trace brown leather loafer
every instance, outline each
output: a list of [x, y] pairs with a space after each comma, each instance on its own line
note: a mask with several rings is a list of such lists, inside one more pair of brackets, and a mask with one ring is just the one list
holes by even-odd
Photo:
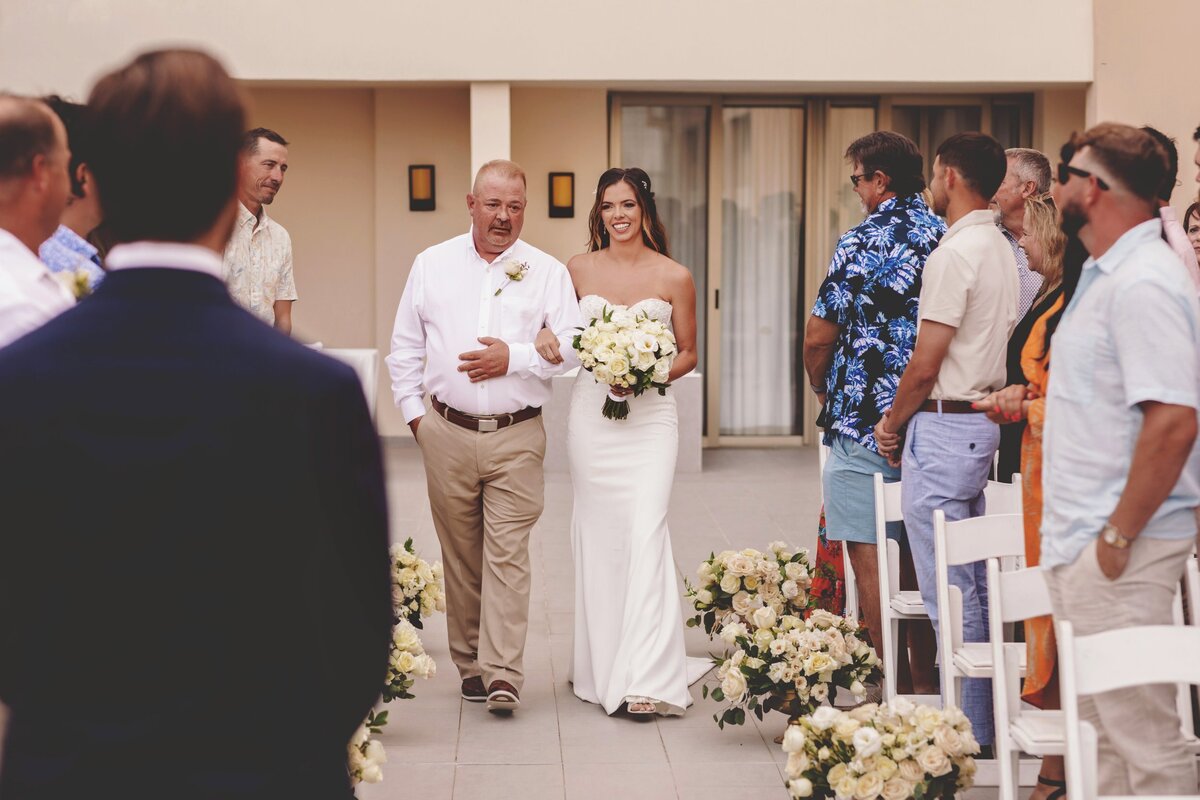
[[486, 701], [488, 697], [488, 693], [485, 687], [481, 676], [476, 676], [462, 680], [461, 691], [461, 695], [462, 699], [472, 702], [482, 702]]
[[487, 701], [487, 708], [489, 712], [510, 713], [520, 706], [520, 701], [517, 689], [510, 684], [504, 681], [497, 680], [492, 682], [488, 688]]

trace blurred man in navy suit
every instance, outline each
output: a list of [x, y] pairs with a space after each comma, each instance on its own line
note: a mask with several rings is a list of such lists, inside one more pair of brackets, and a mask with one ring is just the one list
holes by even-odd
[[376, 700], [384, 680], [391, 624], [386, 508], [379, 445], [354, 371], [298, 345], [235, 305], [221, 280], [221, 257], [235, 218], [237, 166], [246, 113], [236, 85], [214, 59], [194, 51], [149, 52], [99, 81], [88, 102], [95, 115], [94, 173], [107, 225], [118, 244], [108, 256], [109, 275], [91, 299], [0, 351], [0, 698], [11, 710], [0, 781], [2, 800], [57, 798], [330, 798], [351, 796], [345, 762], [347, 741]]

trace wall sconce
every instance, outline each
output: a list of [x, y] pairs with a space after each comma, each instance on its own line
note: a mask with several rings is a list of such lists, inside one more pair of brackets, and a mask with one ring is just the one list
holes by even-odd
[[435, 191], [435, 165], [409, 165], [408, 170], [409, 194], [409, 205], [410, 211], [434, 211], [436, 206]]
[[574, 218], [574, 172], [550, 172], [549, 177], [549, 218]]

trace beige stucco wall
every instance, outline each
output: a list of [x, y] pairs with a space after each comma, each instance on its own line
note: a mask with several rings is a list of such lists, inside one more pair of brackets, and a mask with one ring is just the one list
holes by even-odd
[[1180, 214], [1197, 195], [1193, 158], [1197, 148], [1191, 136], [1200, 122], [1200, 96], [1195, 90], [1194, 72], [1198, 5], [1195, 0], [1095, 0], [1096, 80], [1087, 93], [1087, 122], [1091, 124], [1102, 121], [1119, 121], [1137, 125], [1150, 124], [1178, 140], [1180, 152], [1180, 184], [1171, 201]]
[[[587, 217], [593, 202], [593, 190], [600, 174], [608, 167], [608, 109], [607, 92], [595, 89], [546, 89], [514, 87], [512, 91], [512, 157], [526, 169], [528, 185], [528, 201], [523, 238], [565, 263], [571, 256], [584, 251], [587, 239]], [[575, 173], [575, 218], [549, 219], [549, 175], [550, 171]]]
[[[237, 77], [258, 81], [565, 81], [636, 85], [770, 82], [783, 91], [860, 87], [954, 85], [975, 88], [1029, 83], [1076, 84], [1089, 82], [1092, 73], [1091, 0], [907, 0], [856, 0], [759, 0], [741, 4], [715, 0], [657, 0], [617, 11], [558, 0], [523, 0], [500, 9], [481, 0], [292, 2], [277, 0], [4, 0], [0, 7], [0, 81], [17, 90], [81, 93], [101, 71], [154, 43], [200, 43], [223, 56]], [[1005, 31], [1013, 20], [1028, 20], [1017, 35], [992, 35], [994, 29]]]

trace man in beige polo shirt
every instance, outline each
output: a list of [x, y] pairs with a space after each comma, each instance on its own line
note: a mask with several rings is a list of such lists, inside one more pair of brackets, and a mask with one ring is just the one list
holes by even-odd
[[[1019, 279], [1013, 251], [994, 223], [988, 204], [1006, 174], [1006, 153], [997, 141], [979, 132], [952, 135], [937, 150], [931, 186], [935, 212], [945, 216], [950, 227], [926, 262], [919, 304], [919, 330], [914, 352], [901, 380], [892, 407], [875, 428], [880, 452], [896, 461], [902, 445], [902, 507], [922, 598], [936, 630], [939, 613], [936, 595], [933, 514], [940, 508], [950, 522], [984, 514], [984, 491], [1000, 435], [998, 426], [971, 405], [1006, 384], [1006, 343], [1017, 321]], [[985, 567], [980, 563], [949, 568], [949, 581], [962, 590], [964, 642], [987, 642]], [[963, 682], [962, 707], [981, 746], [994, 742], [990, 680], [968, 679]]]

